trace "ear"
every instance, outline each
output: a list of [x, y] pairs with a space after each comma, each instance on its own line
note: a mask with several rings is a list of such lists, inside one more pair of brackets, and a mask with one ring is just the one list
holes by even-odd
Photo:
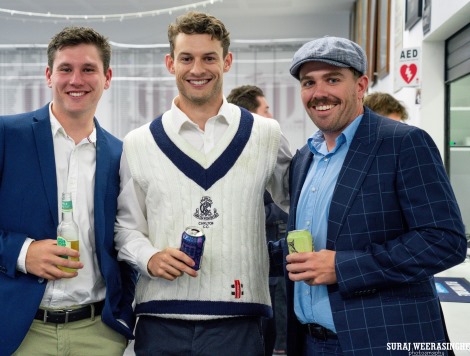
[[104, 87], [105, 90], [109, 88], [110, 86], [110, 84], [112, 76], [112, 70], [113, 69], [109, 68], [108, 69], [105, 76], [106, 78], [105, 84]]
[[369, 80], [367, 76], [365, 75], [364, 75], [357, 79], [357, 89], [358, 99], [360, 99], [362, 101], [367, 91]]
[[175, 74], [174, 64], [174, 60], [171, 56], [170, 54], [166, 54], [165, 58], [165, 62], [167, 69], [171, 74]]
[[47, 84], [50, 89], [52, 87], [52, 83], [51, 79], [52, 71], [48, 65], [45, 72], [46, 76]]
[[223, 68], [224, 73], [228, 72], [232, 66], [233, 56], [232, 52], [229, 52], [226, 56], [224, 60], [224, 70]]

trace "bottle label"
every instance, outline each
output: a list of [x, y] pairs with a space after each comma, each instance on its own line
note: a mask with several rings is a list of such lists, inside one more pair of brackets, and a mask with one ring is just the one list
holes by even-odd
[[60, 236], [58, 236], [57, 239], [57, 245], [60, 246], [64, 247], [71, 248], [71, 242], [67, 240]]
[[[74, 240], [70, 241], [65, 239], [61, 236], [57, 236], [57, 245], [63, 247], [71, 248], [78, 251], [79, 249], [79, 242], [78, 240]], [[74, 272], [77, 270], [75, 269], [74, 269], [62, 266], [58, 266], [58, 268], [66, 272]], [[61, 255], [62, 258], [74, 261], [79, 261], [79, 257], [72, 257], [64, 255]]]
[[65, 200], [63, 201], [62, 202], [62, 211], [71, 211], [72, 209], [72, 201], [70, 200]]

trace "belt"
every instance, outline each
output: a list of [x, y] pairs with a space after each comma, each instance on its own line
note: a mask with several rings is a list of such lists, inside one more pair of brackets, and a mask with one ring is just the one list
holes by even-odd
[[314, 323], [309, 323], [311, 324], [303, 324], [306, 333], [312, 337], [324, 341], [328, 339], [338, 339], [337, 334], [326, 328], [318, 324]]
[[94, 317], [100, 315], [102, 311], [104, 305], [104, 301], [94, 303], [75, 309], [49, 310], [42, 309], [38, 309], [34, 318], [35, 319], [43, 321], [45, 323], [51, 323], [62, 324], [81, 320], [90, 318], [90, 319], [94, 320]]

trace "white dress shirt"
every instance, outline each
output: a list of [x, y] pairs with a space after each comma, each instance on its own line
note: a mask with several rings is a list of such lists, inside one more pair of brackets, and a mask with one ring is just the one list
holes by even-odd
[[[86, 304], [103, 300], [105, 296], [105, 284], [100, 272], [95, 250], [94, 217], [94, 189], [96, 162], [96, 129], [86, 138], [77, 144], [67, 134], [53, 114], [51, 108], [52, 102], [49, 107], [56, 168], [59, 223], [62, 219], [61, 208], [61, 199], [63, 191], [72, 193], [72, 199], [74, 219], [79, 228], [80, 260], [84, 265], [83, 269], [78, 270], [78, 276], [73, 278], [66, 278], [48, 282], [41, 304], [42, 307], [57, 308]], [[18, 270], [25, 272], [25, 260], [27, 248], [33, 240], [28, 238], [23, 247], [18, 260]], [[56, 236], [47, 236], [47, 237], [55, 240]]]
[[[147, 268], [148, 261], [159, 250], [152, 246], [148, 238], [148, 226], [146, 216], [145, 194], [137, 183], [133, 181], [125, 154], [122, 154], [120, 172], [121, 180], [121, 189], [118, 201], [118, 211], [115, 240], [119, 260], [123, 260], [131, 264], [142, 273], [150, 277]], [[211, 118], [206, 122], [204, 131], [196, 124], [189, 119], [187, 115], [178, 108], [173, 100], [171, 109], [163, 115], [171, 115], [174, 130], [183, 138], [198, 150], [207, 154], [216, 145], [231, 123], [240, 117], [234, 115], [233, 105], [228, 103], [224, 97], [223, 103], [217, 115]], [[288, 174], [289, 166], [292, 156], [287, 139], [282, 134], [277, 158], [277, 162], [273, 176], [267, 187], [276, 203], [287, 212], [289, 207], [288, 188]], [[254, 113], [255, 120], [272, 120]]]

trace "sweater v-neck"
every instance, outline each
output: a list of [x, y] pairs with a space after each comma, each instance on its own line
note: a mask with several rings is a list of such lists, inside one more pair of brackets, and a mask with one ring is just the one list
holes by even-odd
[[163, 115], [155, 119], [150, 125], [150, 131], [156, 143], [161, 150], [173, 163], [182, 172], [188, 177], [204, 189], [207, 190], [220, 179], [224, 177], [240, 156], [250, 137], [253, 126], [254, 119], [252, 114], [241, 107], [241, 115], [238, 125], [232, 123], [218, 143], [214, 147], [211, 151], [206, 154], [196, 149], [177, 134], [167, 127], [163, 119]]

